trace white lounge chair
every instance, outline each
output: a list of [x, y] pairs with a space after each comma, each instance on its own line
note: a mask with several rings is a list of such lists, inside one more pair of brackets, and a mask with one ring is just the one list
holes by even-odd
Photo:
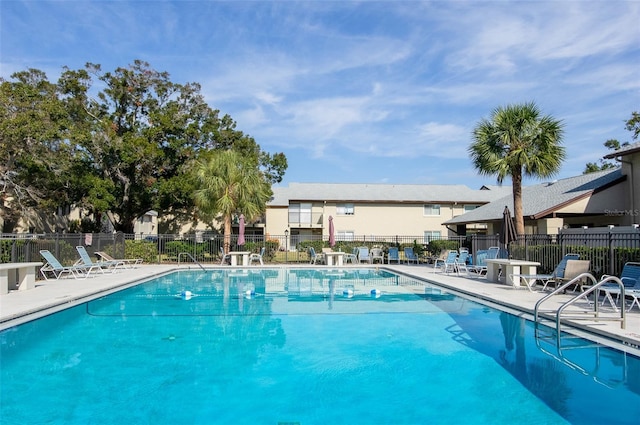
[[142, 264], [143, 260], [142, 258], [118, 259], [116, 259], [107, 253], [103, 251], [96, 251], [95, 253], [100, 259], [100, 261], [112, 262], [117, 261], [124, 262], [125, 265], [131, 268], [137, 265]]
[[88, 269], [86, 273], [90, 273], [94, 271], [99, 271], [103, 273], [107, 270], [110, 270], [112, 273], [116, 271], [118, 267], [124, 268], [126, 264], [122, 261], [108, 261], [94, 262], [89, 255], [84, 246], [76, 246], [76, 249], [81, 258], [74, 265], [79, 266], [83, 265]]
[[451, 250], [447, 254], [446, 258], [443, 260], [437, 259], [434, 263], [434, 273], [438, 268], [442, 268], [442, 272], [449, 273], [449, 271], [455, 271], [455, 266], [458, 255], [456, 251]]
[[41, 256], [45, 259], [46, 263], [41, 267], [40, 272], [44, 279], [49, 281], [52, 276], [57, 280], [65, 275], [74, 277], [75, 279], [87, 277], [87, 268], [84, 266], [63, 266], [57, 258], [48, 250], [40, 250]]
[[569, 281], [565, 277], [565, 269], [569, 260], [578, 260], [580, 256], [577, 254], [570, 253], [565, 255], [555, 268], [551, 274], [543, 274], [527, 275], [523, 274], [510, 276], [511, 281], [515, 283], [517, 281], [525, 284], [530, 291], [532, 291], [537, 282], [541, 281], [543, 285], [542, 290], [543, 292], [549, 283], [553, 283], [557, 286], [558, 283], [564, 281]]
[[250, 266], [254, 261], [256, 261], [260, 263], [260, 265], [264, 265], [263, 260], [263, 256], [265, 252], [265, 247], [261, 247], [260, 253], [254, 253], [250, 254], [249, 258], [249, 262]]
[[[640, 289], [640, 263], [636, 262], [626, 262], [620, 275], [620, 279], [625, 287], [625, 295], [633, 296], [633, 301], [631, 307], [638, 301], [637, 297], [640, 296], [636, 291]], [[617, 284], [605, 284], [598, 290], [605, 293], [601, 305], [604, 305], [605, 301], [609, 301], [609, 302], [613, 308], [617, 308], [616, 305], [621, 293], [620, 288]], [[610, 276], [608, 275], [603, 275], [602, 280]], [[615, 303], [613, 296], [611, 295], [615, 295]], [[629, 291], [634, 291], [630, 293]]]
[[469, 257], [469, 253], [467, 249], [460, 251], [459, 255], [455, 258], [454, 263], [454, 269], [459, 276], [462, 271], [464, 271], [467, 275], [469, 272], [466, 262]]
[[478, 250], [473, 258], [475, 264], [470, 265], [467, 267], [468, 275], [471, 277], [481, 277], [486, 275], [487, 269], [485, 260], [487, 260], [488, 250]]
[[221, 259], [220, 265], [229, 264], [231, 264], [231, 255], [224, 252], [224, 248], [222, 247], [220, 247], [220, 251]]

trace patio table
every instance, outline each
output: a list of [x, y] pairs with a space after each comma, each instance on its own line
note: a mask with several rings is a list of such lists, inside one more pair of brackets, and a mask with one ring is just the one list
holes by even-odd
[[521, 286], [521, 283], [519, 279], [515, 282], [509, 277], [513, 275], [535, 275], [537, 266], [541, 263], [532, 261], [505, 259], [486, 259], [485, 262], [487, 266], [487, 280], [491, 282], [498, 283], [499, 281], [499, 270], [501, 266], [504, 268], [503, 274], [505, 277], [505, 283], [517, 288]]
[[238, 264], [238, 259], [242, 257], [242, 266], [248, 266], [249, 264], [249, 257], [251, 253], [250, 251], [231, 251], [229, 253], [231, 260], [231, 266], [237, 266]]
[[345, 253], [343, 252], [325, 252], [323, 253], [325, 256], [327, 265], [330, 266], [334, 265], [334, 258], [336, 261], [337, 266], [343, 266], [343, 257]]
[[11, 271], [12, 286], [16, 277], [17, 277], [18, 290], [27, 290], [35, 287], [35, 268], [44, 264], [41, 262], [24, 262], [22, 263], [10, 263], [0, 264], [0, 294], [9, 294], [9, 284], [10, 273]]

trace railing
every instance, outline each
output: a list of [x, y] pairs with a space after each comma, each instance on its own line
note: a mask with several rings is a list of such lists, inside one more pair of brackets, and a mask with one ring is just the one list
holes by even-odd
[[205, 270], [205, 268], [189, 253], [183, 252], [178, 255], [178, 263], [180, 266], [180, 260], [182, 256], [184, 256], [188, 257], [203, 270]]
[[[590, 377], [597, 383], [611, 389], [623, 386], [628, 384], [629, 377], [627, 356], [631, 355], [624, 351], [620, 352], [624, 359], [619, 366], [621, 372], [620, 376], [600, 376], [600, 369], [602, 365], [602, 358], [607, 357], [605, 353], [609, 352], [610, 348], [598, 342], [586, 341], [582, 338], [571, 335], [566, 335], [561, 339], [557, 337], [557, 331], [555, 336], [545, 334], [544, 335], [537, 325], [535, 331], [535, 339], [537, 348], [543, 353], [566, 365], [572, 369], [577, 371], [583, 375]], [[576, 350], [592, 350], [594, 356], [593, 363], [590, 367], [585, 364], [590, 358], [585, 355], [576, 357], [575, 360], [569, 359], [568, 354]], [[553, 353], [541, 344], [544, 342], [555, 348], [556, 354]]]
[[[559, 286], [553, 291], [542, 298], [535, 304], [534, 311], [534, 321], [537, 327], [540, 317], [540, 309], [541, 305], [555, 295], [566, 290], [570, 286], [581, 284], [584, 279], [588, 279], [592, 281], [592, 285], [588, 288], [561, 305], [555, 312], [555, 321], [558, 344], [560, 346], [562, 313], [570, 306], [575, 304], [579, 299], [586, 299], [589, 305], [593, 304], [593, 311], [583, 311], [584, 315], [564, 317], [565, 319], [578, 320], [583, 320], [587, 319], [599, 321], [604, 320], [621, 321], [621, 329], [626, 329], [626, 318], [624, 305], [620, 310], [620, 318], [616, 317], [604, 317], [600, 316], [597, 294], [601, 287], [605, 284], [612, 282], [616, 283], [620, 287], [621, 293], [621, 299], [624, 299], [624, 285], [620, 279], [614, 276], [610, 276], [598, 282], [592, 274], [588, 273], [582, 273], [571, 280]], [[588, 299], [589, 295], [595, 292], [595, 298], [592, 304]], [[550, 314], [554, 310], [550, 310], [545, 312]]]
[[310, 213], [306, 212], [302, 213], [294, 213], [290, 212], [288, 218], [288, 223], [289, 227], [310, 228], [324, 228], [324, 213]]
[[[553, 291], [546, 295], [536, 302], [534, 309], [534, 323], [538, 325], [541, 311], [540, 309], [541, 305], [558, 293], [563, 292], [570, 286], [575, 285], [587, 278], [591, 280], [594, 286], [597, 282], [596, 278], [592, 274], [588, 273], [582, 273], [564, 284], [556, 287]], [[545, 312], [550, 314], [554, 310], [549, 310]], [[558, 329], [559, 332], [559, 326]]]
[[[166, 263], [177, 262], [179, 253], [187, 252], [199, 263], [220, 262], [220, 248], [224, 246], [228, 250], [238, 250], [238, 235], [234, 234], [225, 242], [223, 234], [213, 233], [142, 235], [116, 233], [112, 234], [12, 234], [0, 236], [0, 263], [41, 261], [39, 250], [48, 249], [66, 264], [72, 264], [77, 258], [76, 246], [84, 245], [90, 253], [97, 251], [107, 251], [117, 258], [144, 258], [145, 263]], [[640, 261], [640, 233], [636, 230], [630, 232], [586, 233], [589, 229], [577, 229], [581, 231], [556, 235], [526, 235], [509, 245], [510, 258], [540, 262], [539, 273], [550, 273], [566, 253], [579, 253], [580, 258], [591, 261], [591, 271], [598, 279], [602, 274], [619, 275], [625, 263], [631, 261]], [[380, 247], [385, 250], [392, 245], [401, 248], [408, 246], [416, 247], [426, 254], [434, 245], [431, 241], [449, 241], [454, 248], [467, 247], [473, 256], [479, 250], [494, 246], [501, 246], [498, 235], [474, 235], [443, 238], [439, 240], [421, 235], [358, 235], [348, 238], [336, 238], [335, 248], [349, 253], [356, 246]], [[265, 261], [269, 263], [303, 263], [309, 261], [308, 247], [313, 245], [316, 250], [328, 246], [328, 231], [315, 235], [301, 235], [291, 226], [289, 235], [246, 234], [243, 249], [258, 253], [265, 246]]]

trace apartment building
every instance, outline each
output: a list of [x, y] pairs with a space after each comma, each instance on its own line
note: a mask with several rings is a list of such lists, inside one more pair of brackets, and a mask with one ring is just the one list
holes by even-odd
[[486, 225], [478, 224], [460, 229], [443, 225], [445, 221], [486, 204], [511, 192], [511, 187], [485, 186], [479, 189], [472, 189], [464, 185], [419, 185], [292, 183], [285, 187], [273, 187], [274, 196], [267, 206], [265, 232], [271, 235], [289, 234], [293, 246], [299, 240], [328, 237], [329, 216], [333, 221], [336, 239], [347, 240], [371, 237], [416, 236], [426, 240], [450, 236], [459, 232], [486, 233]]

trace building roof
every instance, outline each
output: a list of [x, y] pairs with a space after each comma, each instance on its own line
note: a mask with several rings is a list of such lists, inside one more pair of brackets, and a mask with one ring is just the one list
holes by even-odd
[[635, 143], [624, 146], [617, 150], [611, 153], [604, 156], [605, 159], [611, 159], [616, 157], [629, 155], [635, 153], [640, 152], [640, 141]]
[[384, 203], [464, 203], [469, 204], [478, 203], [483, 204], [502, 197], [511, 192], [511, 187], [490, 186], [479, 189], [472, 189], [464, 185], [416, 185], [366, 184], [300, 183], [291, 183], [286, 187], [274, 187], [272, 200], [267, 205], [272, 206], [288, 206], [290, 201], [297, 202], [315, 202], [361, 202]]
[[[536, 219], [543, 217], [569, 204], [591, 195], [595, 192], [606, 188], [624, 179], [620, 168], [613, 170], [606, 170], [531, 186], [523, 187], [522, 199], [523, 203], [523, 217]], [[507, 205], [513, 214], [513, 204], [512, 193], [464, 214], [453, 218], [442, 224], [483, 223], [502, 219], [503, 209]]]

